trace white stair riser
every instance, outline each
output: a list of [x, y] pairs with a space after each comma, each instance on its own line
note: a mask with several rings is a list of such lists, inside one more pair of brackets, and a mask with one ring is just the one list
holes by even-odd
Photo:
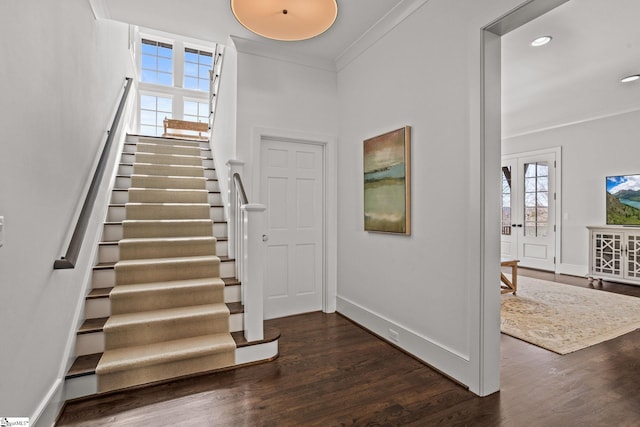
[[[109, 245], [101, 244], [99, 247], [98, 259], [98, 263], [112, 263], [116, 262], [120, 260], [119, 253], [119, 249], [118, 245]], [[228, 256], [228, 246], [227, 241], [222, 240], [216, 242], [216, 255], [221, 256]]]
[[107, 317], [111, 316], [110, 299], [106, 297], [104, 298], [97, 298], [89, 299], [85, 300], [85, 318], [90, 319]]
[[65, 400], [69, 400], [91, 395], [97, 394], [98, 390], [97, 383], [97, 376], [95, 375], [86, 375], [73, 378], [66, 380], [64, 385], [65, 395]]
[[220, 265], [220, 277], [227, 278], [231, 278], [236, 277], [235, 268], [235, 261], [228, 261], [226, 262], [221, 262]]
[[[278, 340], [275, 341], [237, 348], [235, 352], [235, 359], [237, 365], [253, 363], [272, 359], [278, 355]], [[98, 393], [97, 382], [97, 377], [94, 373], [93, 375], [86, 375], [69, 379], [65, 381], [65, 398], [68, 400], [91, 395]]]
[[[76, 335], [76, 356], [86, 355], [105, 352], [105, 343], [104, 334], [102, 331], [80, 334]], [[229, 328], [230, 332], [243, 331], [243, 323], [244, 313], [236, 313], [229, 316]]]
[[[127, 191], [117, 190], [112, 191], [111, 204], [126, 204], [129, 200], [129, 196]], [[208, 193], [208, 203], [212, 205], [218, 206], [222, 206], [222, 201], [221, 194], [216, 192], [216, 193], [210, 192], [212, 193]]]
[[241, 302], [241, 285], [234, 285], [230, 286], [225, 286], [224, 291], [224, 297], [225, 303], [240, 302]]
[[104, 352], [104, 333], [101, 331], [95, 332], [80, 334], [76, 335], [76, 356], [86, 355]]
[[[124, 206], [110, 206], [108, 210], [107, 217], [107, 222], [120, 222], [126, 219], [125, 212], [126, 210]], [[215, 207], [211, 207], [210, 212], [210, 218], [218, 222], [224, 221], [224, 208], [217, 206]]]
[[92, 289], [111, 287], [115, 286], [115, 271], [112, 269], [102, 269], [100, 270], [94, 270], [92, 277]]

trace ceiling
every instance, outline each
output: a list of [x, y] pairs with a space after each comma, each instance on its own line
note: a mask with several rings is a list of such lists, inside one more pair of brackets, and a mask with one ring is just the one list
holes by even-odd
[[[640, 81], [624, 84], [620, 83], [620, 79], [628, 75], [640, 73], [640, 0], [572, 0], [502, 37], [502, 87], [503, 136], [509, 136], [633, 110], [640, 110]], [[536, 48], [529, 46], [532, 39], [548, 34], [554, 39], [545, 46]]]
[[[619, 81], [625, 75], [640, 73], [640, 26], [637, 19], [640, 14], [640, 0], [572, 0], [502, 37], [503, 136], [511, 136], [568, 123], [640, 109], [640, 81], [622, 85]], [[214, 42], [226, 42], [229, 35], [260, 41], [297, 53], [331, 61], [337, 60], [362, 36], [387, 15], [398, 16], [424, 0], [338, 0], [339, 12], [334, 26], [324, 34], [309, 40], [297, 42], [281, 42], [264, 39], [250, 32], [237, 22], [231, 13], [229, 0], [90, 0], [100, 3], [107, 18], [167, 32]], [[539, 35], [552, 35], [553, 41], [544, 47], [532, 48], [528, 43]]]
[[386, 15], [411, 6], [417, 0], [338, 0], [338, 17], [329, 31], [312, 39], [296, 42], [284, 42], [265, 39], [245, 29], [234, 17], [230, 8], [230, 0], [101, 0], [106, 7], [108, 16], [116, 20], [167, 32], [220, 43], [226, 43], [229, 34], [252, 40], [257, 40], [285, 48], [291, 51], [331, 61], [335, 60], [353, 43]]

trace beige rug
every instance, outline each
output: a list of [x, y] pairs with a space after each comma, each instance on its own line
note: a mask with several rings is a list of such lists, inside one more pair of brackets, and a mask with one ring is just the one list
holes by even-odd
[[605, 291], [560, 284], [518, 275], [518, 286], [517, 297], [507, 293], [501, 296], [501, 332], [560, 354], [567, 354], [604, 341], [609, 340], [640, 328], [640, 298], [610, 293]]

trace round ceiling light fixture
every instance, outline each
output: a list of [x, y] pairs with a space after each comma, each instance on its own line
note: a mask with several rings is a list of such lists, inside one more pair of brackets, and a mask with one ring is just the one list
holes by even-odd
[[530, 44], [530, 45], [534, 47], [538, 47], [543, 46], [547, 44], [552, 40], [552, 36], [542, 36], [533, 40]]
[[284, 41], [297, 41], [309, 39], [321, 34], [330, 28], [336, 20], [338, 9], [336, 0], [231, 0], [231, 9], [238, 22], [254, 33], [270, 39]]
[[630, 75], [621, 79], [621, 83], [627, 83], [635, 81], [640, 79], [640, 74], [636, 74], [634, 75]]

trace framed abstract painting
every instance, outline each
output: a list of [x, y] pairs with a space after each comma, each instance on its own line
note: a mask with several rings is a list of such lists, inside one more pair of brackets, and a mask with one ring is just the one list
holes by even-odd
[[410, 235], [410, 137], [411, 129], [409, 125], [399, 129], [365, 140], [363, 146], [364, 196], [364, 230], [369, 231]]

